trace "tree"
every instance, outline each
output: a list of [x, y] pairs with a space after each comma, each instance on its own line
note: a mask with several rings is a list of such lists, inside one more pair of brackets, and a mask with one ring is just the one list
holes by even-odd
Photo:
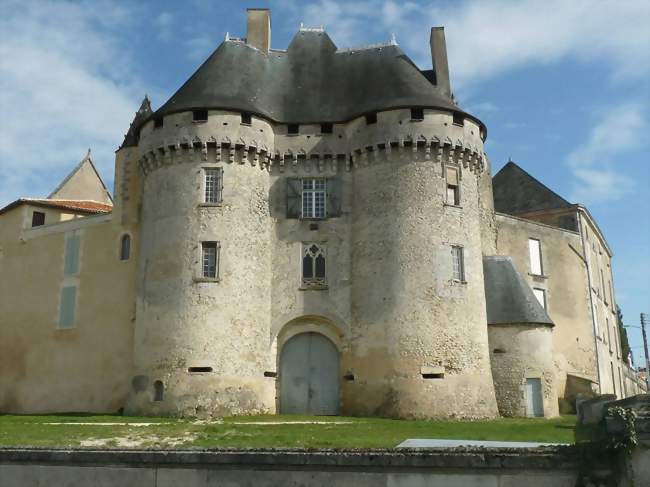
[[621, 311], [620, 306], [617, 305], [617, 321], [620, 341], [622, 353], [622, 357], [626, 363], [630, 352], [630, 348], [628, 340], [627, 331], [624, 327], [623, 320], [623, 315]]

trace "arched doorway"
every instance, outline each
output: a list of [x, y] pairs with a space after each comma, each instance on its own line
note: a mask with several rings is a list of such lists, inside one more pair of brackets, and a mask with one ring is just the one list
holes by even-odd
[[280, 360], [280, 410], [282, 414], [297, 414], [336, 415], [339, 411], [339, 356], [335, 345], [327, 338], [319, 333], [308, 332], [298, 334], [287, 341], [282, 349]]

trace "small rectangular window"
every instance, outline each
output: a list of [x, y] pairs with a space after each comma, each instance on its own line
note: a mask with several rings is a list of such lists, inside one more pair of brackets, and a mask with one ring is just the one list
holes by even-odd
[[41, 226], [45, 224], [45, 213], [36, 211], [34, 211], [32, 217], [32, 227]]
[[424, 118], [424, 112], [423, 108], [411, 108], [411, 120], [414, 121], [422, 121]]
[[220, 242], [202, 242], [202, 277], [210, 279], [217, 279], [219, 275], [219, 266]]
[[302, 251], [302, 279], [303, 285], [311, 286], [315, 285], [320, 286], [326, 286], [326, 259], [325, 250], [322, 244], [312, 243], [304, 243]]
[[75, 324], [76, 291], [76, 286], [66, 286], [61, 289], [60, 299], [59, 320], [59, 328], [73, 328]]
[[154, 128], [159, 128], [163, 127], [163, 123], [164, 119], [163, 117], [158, 117], [154, 118]]
[[542, 265], [541, 244], [539, 240], [530, 238], [529, 241], [529, 247], [530, 269], [531, 274], [541, 276], [543, 269]]
[[327, 180], [323, 178], [316, 179], [302, 179], [302, 218], [314, 218], [319, 219], [326, 218], [326, 214], [327, 210], [326, 206], [327, 196]]
[[321, 134], [332, 134], [333, 132], [333, 124], [331, 123], [323, 123], [322, 125], [321, 123], [320, 130]]
[[208, 120], [208, 110], [202, 110], [193, 110], [193, 121], [196, 122], [204, 122]]
[[241, 115], [241, 124], [244, 125], [251, 125], [252, 123], [252, 114], [247, 112], [242, 112]]
[[463, 114], [455, 112], [453, 114], [453, 123], [454, 125], [463, 126], [465, 118], [464, 118]]
[[465, 282], [465, 277], [463, 247], [459, 246], [451, 246], [452, 264], [452, 278], [456, 281]]
[[535, 296], [539, 302], [542, 307], [546, 310], [546, 305], [547, 307], [546, 300], [546, 292], [544, 289], [538, 288], [533, 288], [533, 292]]
[[222, 203], [223, 181], [223, 172], [222, 168], [206, 168], [204, 171], [204, 186], [205, 184], [204, 199], [205, 203]]
[[76, 275], [79, 270], [80, 237], [79, 235], [73, 233], [65, 237], [64, 269], [64, 275]]
[[287, 131], [288, 135], [298, 135], [299, 133], [299, 125], [297, 124], [289, 124], [287, 127]]
[[459, 180], [458, 177], [458, 169], [453, 167], [446, 167], [446, 179], [447, 187], [446, 200], [447, 204], [452, 205], [458, 206], [460, 203]]
[[376, 124], [377, 122], [377, 113], [370, 113], [372, 114], [368, 114], [365, 116], [365, 120], [367, 125]]

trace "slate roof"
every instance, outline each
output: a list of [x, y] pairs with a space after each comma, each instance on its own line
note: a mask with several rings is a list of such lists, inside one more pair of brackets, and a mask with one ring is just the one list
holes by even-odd
[[279, 123], [299, 123], [344, 122], [367, 113], [403, 107], [439, 108], [460, 113], [476, 121], [485, 129], [481, 121], [463, 111], [435, 85], [435, 77], [428, 71], [422, 72], [396, 44], [388, 44], [369, 48], [339, 50], [324, 31], [300, 31], [294, 37], [286, 51], [272, 50], [267, 54], [241, 41], [225, 40], [187, 81], [154, 115], [160, 116], [180, 111], [211, 108], [250, 112]]
[[495, 211], [513, 215], [542, 210], [575, 206], [563, 198], [536, 179], [511, 160], [493, 177], [493, 188]]
[[506, 256], [489, 256], [483, 258], [484, 279], [488, 325], [520, 324], [529, 325], [555, 325], [535, 296], [531, 288], [516, 269], [510, 257]]
[[153, 113], [148, 95], [145, 95], [140, 107], [136, 113], [127, 133], [120, 147], [118, 148], [137, 146], [138, 140], [138, 129], [142, 123], [150, 117]]
[[51, 208], [66, 210], [76, 213], [93, 214], [103, 214], [110, 213], [114, 209], [112, 205], [89, 200], [72, 200], [21, 198], [0, 209], [0, 214], [4, 213], [23, 204], [27, 204], [40, 207]]

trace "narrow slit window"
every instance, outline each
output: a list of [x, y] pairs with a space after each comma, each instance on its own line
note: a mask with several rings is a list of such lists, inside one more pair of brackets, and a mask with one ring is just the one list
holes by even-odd
[[463, 282], [465, 281], [464, 256], [464, 251], [463, 247], [459, 246], [451, 246], [452, 264], [452, 276], [453, 280]]
[[453, 167], [446, 167], [446, 185], [447, 189], [446, 194], [446, 203], [450, 205], [458, 206], [460, 203], [460, 195], [459, 186], [458, 169]]
[[444, 373], [422, 373], [421, 375], [423, 379], [443, 379], [444, 377]]
[[206, 122], [208, 119], [208, 110], [193, 110], [193, 121], [196, 122]]
[[287, 127], [287, 131], [288, 135], [298, 135], [299, 133], [299, 125], [297, 124], [289, 124]]
[[302, 179], [302, 218], [310, 219], [308, 218], [321, 219], [326, 218], [327, 209], [326, 205], [327, 197], [327, 180], [322, 178], [316, 179]]
[[129, 260], [130, 256], [131, 237], [127, 234], [126, 234], [122, 236], [120, 244], [120, 260], [123, 261]]
[[320, 130], [321, 134], [332, 134], [333, 132], [333, 124], [331, 123], [323, 123], [322, 125], [321, 123]]
[[422, 121], [424, 118], [424, 112], [423, 108], [411, 108], [411, 120], [414, 121]]
[[367, 125], [376, 124], [377, 122], [377, 113], [370, 113], [365, 116], [365, 120]]
[[219, 275], [219, 266], [220, 242], [202, 242], [202, 278], [217, 279]]
[[546, 310], [547, 306], [546, 299], [546, 292], [544, 289], [538, 288], [533, 288], [533, 292], [538, 301], [542, 307]]
[[32, 217], [32, 227], [41, 226], [45, 224], [45, 213], [36, 211], [34, 211]]
[[325, 286], [326, 284], [326, 258], [325, 251], [322, 245], [311, 243], [303, 245], [302, 262], [302, 277], [303, 285], [314, 286], [312, 285]]
[[252, 123], [252, 114], [247, 112], [242, 112], [241, 115], [241, 124], [244, 125], [251, 125]]
[[223, 181], [223, 172], [222, 168], [206, 168], [204, 172], [205, 189], [204, 198], [204, 203], [222, 203]]
[[540, 240], [531, 238], [529, 240], [529, 247], [530, 269], [531, 274], [541, 276], [543, 270], [542, 263], [541, 244]]
[[188, 368], [188, 372], [193, 373], [205, 373], [212, 372], [214, 368], [207, 366], [200, 366], [198, 367], [190, 367]]

